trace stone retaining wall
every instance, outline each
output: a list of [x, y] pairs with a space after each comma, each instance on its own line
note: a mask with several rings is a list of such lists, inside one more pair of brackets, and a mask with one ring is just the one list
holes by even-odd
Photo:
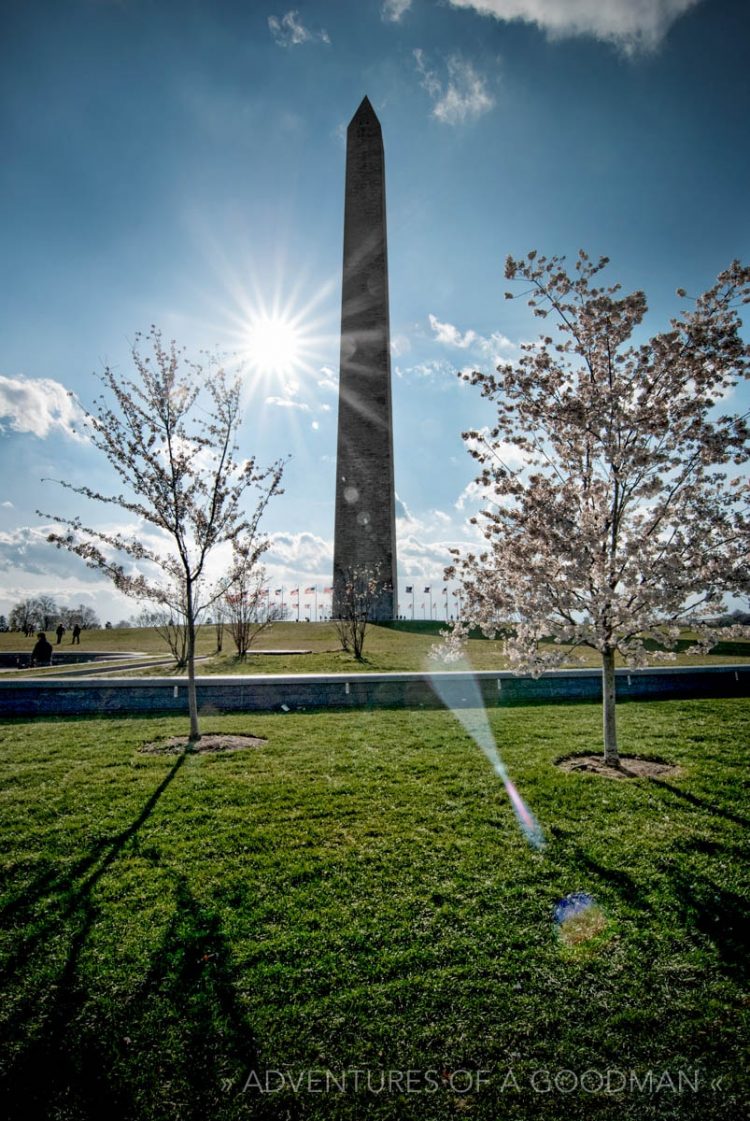
[[[198, 679], [199, 706], [205, 714], [215, 712], [317, 709], [400, 708], [440, 707], [441, 703], [427, 674], [416, 673], [356, 674], [264, 675], [217, 677], [205, 676]], [[47, 677], [39, 679], [0, 680], [0, 717], [46, 717], [106, 714], [187, 713], [186, 678], [78, 678], [74, 681]], [[476, 692], [469, 688], [462, 690], [462, 683], [475, 676], [486, 707], [547, 701], [599, 700], [601, 696], [601, 674], [595, 670], [552, 671], [537, 679], [501, 671], [439, 675], [451, 681], [451, 704], [475, 705]], [[750, 664], [714, 667], [676, 667], [616, 672], [618, 700], [750, 696]]]
[[[131, 660], [143, 657], [136, 652], [116, 652], [81, 650], [78, 645], [72, 649], [70, 645], [60, 647], [53, 645], [53, 652], [51, 664], [60, 668], [72, 664], [91, 662]], [[32, 646], [27, 651], [0, 651], [0, 668], [26, 668], [30, 667], [31, 652]]]

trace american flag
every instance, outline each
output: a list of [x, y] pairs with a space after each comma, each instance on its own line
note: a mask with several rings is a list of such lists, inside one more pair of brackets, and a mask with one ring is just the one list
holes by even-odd
[[406, 586], [406, 594], [413, 594], [414, 590], [413, 586]]
[[428, 586], [424, 588], [424, 594], [426, 594], [430, 592], [430, 586]]
[[274, 595], [278, 596], [283, 594], [283, 589], [281, 588], [277, 588], [274, 593]]
[[298, 597], [299, 595], [299, 590], [298, 588], [290, 591], [290, 596], [294, 597]]
[[327, 587], [323, 589], [323, 594], [326, 595], [333, 594], [333, 588], [331, 587]]
[[307, 595], [311, 594], [315, 594], [316, 590], [317, 589], [313, 586], [304, 589], [304, 594]]

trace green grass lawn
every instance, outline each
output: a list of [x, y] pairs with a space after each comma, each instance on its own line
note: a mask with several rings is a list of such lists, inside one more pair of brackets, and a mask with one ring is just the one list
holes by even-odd
[[[750, 1105], [742, 1077], [750, 1004], [745, 936], [749, 914], [747, 730], [750, 700], [621, 704], [621, 747], [679, 764], [682, 771], [668, 781], [617, 782], [552, 766], [560, 754], [589, 751], [600, 743], [600, 708], [577, 704], [493, 710], [489, 715], [505, 761], [549, 838], [543, 852], [526, 847], [501, 785], [451, 714], [443, 711], [241, 715], [207, 718], [205, 731], [243, 731], [268, 738], [260, 749], [219, 756], [163, 757], [138, 754], [142, 742], [186, 731], [184, 719], [16, 721], [4, 725], [0, 747], [4, 1077], [6, 1116], [68, 1121], [85, 1118], [184, 1119], [444, 1119], [740, 1119]], [[554, 903], [574, 890], [593, 893], [608, 920], [604, 931], [577, 948], [564, 945], [553, 920]], [[351, 1091], [310, 1092], [306, 1078], [370, 1070], [376, 1091], [383, 1073], [413, 1071], [413, 1093]], [[589, 1087], [608, 1071], [622, 1072], [630, 1088], [621, 1094], [566, 1089], [587, 1070]], [[250, 1072], [282, 1071], [286, 1088], [275, 1094], [245, 1088]]]
[[[256, 647], [265, 650], [305, 650], [311, 653], [267, 656], [251, 652], [245, 661], [238, 661], [230, 635], [225, 630], [222, 654], [216, 657], [216, 639], [214, 626], [200, 627], [197, 651], [204, 660], [198, 663], [197, 672], [204, 674], [382, 672], [422, 671], [445, 624], [416, 622], [388, 627], [372, 625], [367, 632], [364, 661], [359, 662], [341, 649], [334, 626], [329, 623], [306, 624], [284, 623], [275, 624], [259, 636]], [[135, 651], [168, 657], [167, 647], [152, 628], [100, 630], [84, 633], [80, 650]], [[686, 634], [677, 653], [676, 664], [728, 664], [750, 659], [750, 642], [722, 642], [710, 655], [699, 658], [685, 653], [692, 641]], [[467, 654], [471, 665], [478, 670], [507, 669], [501, 642], [476, 638], [467, 643]], [[34, 641], [15, 634], [1, 633], [0, 650], [30, 651]], [[172, 674], [171, 665], [129, 671], [139, 676]], [[579, 652], [586, 665], [600, 667], [600, 660], [595, 651], [585, 649]], [[63, 641], [60, 651], [78, 650]], [[116, 664], [113, 669], [119, 674], [130, 672]], [[41, 673], [62, 672], [54, 667]], [[75, 666], [76, 673], [86, 667]]]

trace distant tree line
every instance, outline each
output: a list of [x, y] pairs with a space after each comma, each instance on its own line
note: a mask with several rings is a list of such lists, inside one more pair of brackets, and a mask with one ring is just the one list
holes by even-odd
[[9, 614], [6, 629], [27, 634], [47, 630], [60, 624], [68, 630], [77, 624], [83, 629], [98, 629], [101, 625], [97, 614], [90, 606], [83, 604], [74, 607], [58, 605], [52, 597], [45, 595], [25, 599], [14, 605]]
[[744, 611], [737, 609], [732, 612], [723, 614], [710, 620], [711, 625], [715, 627], [729, 627], [738, 625], [745, 626], [750, 626], [750, 611]]

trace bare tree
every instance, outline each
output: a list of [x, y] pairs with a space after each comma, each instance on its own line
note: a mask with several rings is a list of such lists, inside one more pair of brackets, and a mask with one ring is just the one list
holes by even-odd
[[479, 521], [487, 548], [458, 558], [449, 574], [458, 573], [463, 581], [466, 624], [456, 629], [455, 642], [472, 622], [491, 634], [502, 620], [515, 623], [505, 647], [514, 665], [537, 672], [566, 660], [578, 645], [593, 647], [602, 657], [605, 761], [619, 764], [615, 717], [615, 653], [633, 667], [656, 657], [671, 657], [685, 625], [699, 632], [695, 650], [708, 650], [721, 636], [710, 624], [725, 594], [747, 594], [750, 585], [747, 459], [748, 415], [717, 414], [723, 399], [750, 370], [750, 347], [742, 340], [737, 306], [750, 298], [750, 269], [735, 261], [666, 331], [636, 345], [629, 341], [647, 312], [644, 293], [618, 297], [619, 285], [603, 288], [591, 283], [608, 260], [593, 263], [582, 251], [571, 276], [560, 258], [545, 259], [533, 252], [524, 260], [507, 259], [506, 278], [523, 280], [536, 316], [552, 318], [554, 333], [522, 345], [520, 360], [499, 365], [497, 373], [464, 375], [497, 409], [494, 428], [463, 433], [482, 470], [477, 480], [488, 501]]
[[269, 603], [268, 589], [264, 586], [265, 572], [248, 564], [242, 552], [236, 552], [230, 574], [230, 586], [221, 599], [221, 610], [240, 660], [244, 660], [252, 644], [258, 635], [281, 617], [280, 609]]
[[97, 615], [93, 608], [84, 604], [80, 604], [76, 607], [64, 607], [60, 609], [60, 620], [67, 629], [71, 629], [77, 624], [83, 629], [98, 629], [101, 625]]
[[26, 635], [41, 625], [38, 601], [32, 598], [26, 598], [13, 606], [10, 612], [9, 621], [10, 630], [19, 631]]
[[50, 595], [42, 594], [36, 597], [31, 597], [17, 603], [12, 609], [10, 615], [10, 629], [19, 630], [26, 634], [39, 629], [47, 631], [60, 616], [60, 610], [54, 599]]
[[223, 647], [224, 632], [226, 621], [224, 608], [221, 600], [216, 600], [213, 610], [215, 630], [216, 654], [221, 654]]
[[[259, 522], [270, 499], [280, 492], [283, 461], [261, 469], [254, 458], [239, 460], [236, 439], [240, 418], [240, 379], [228, 381], [223, 370], [210, 361], [208, 374], [172, 342], [165, 344], [159, 331], [153, 326], [147, 336], [137, 335], [131, 353], [137, 377], [131, 381], [107, 367], [99, 377], [113, 402], [100, 395], [92, 412], [86, 412], [86, 426], [93, 444], [104, 454], [126, 488], [126, 493], [111, 495], [59, 480], [58, 484], [87, 499], [114, 506], [147, 525], [149, 533], [105, 532], [83, 524], [79, 518], [51, 517], [66, 529], [51, 533], [47, 540], [80, 556], [89, 566], [108, 575], [120, 591], [184, 618], [187, 631], [186, 655], [191, 742], [200, 739], [194, 667], [196, 628], [200, 614], [225, 591], [225, 580], [208, 588], [207, 558], [222, 544], [241, 542], [251, 565], [256, 563], [268, 544], [259, 533]], [[257, 492], [254, 512], [246, 514], [243, 505], [249, 490]], [[152, 354], [141, 353], [145, 341]], [[132, 563], [126, 568], [122, 555]]]
[[42, 594], [37, 597], [37, 602], [40, 619], [40, 625], [43, 630], [49, 629], [59, 617], [60, 610], [56, 602], [50, 595]]
[[378, 571], [370, 568], [349, 568], [344, 571], [342, 588], [338, 606], [339, 615], [333, 621], [338, 637], [344, 650], [353, 654], [358, 661], [362, 660], [363, 651], [367, 630], [383, 587]]
[[187, 622], [183, 613], [161, 608], [151, 608], [141, 612], [136, 621], [138, 627], [149, 628], [155, 630], [157, 634], [166, 644], [175, 662], [175, 668], [182, 670], [187, 667], [189, 638]]

